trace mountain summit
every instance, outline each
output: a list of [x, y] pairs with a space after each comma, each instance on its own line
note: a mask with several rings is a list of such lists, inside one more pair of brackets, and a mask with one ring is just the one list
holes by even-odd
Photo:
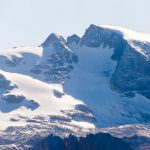
[[[19, 47], [6, 51], [1, 51], [0, 56], [0, 138], [5, 136], [5, 140], [0, 141], [0, 150], [11, 149], [15, 147], [21, 150], [29, 148], [34, 144], [30, 142], [37, 137], [44, 137], [50, 134], [59, 135], [63, 137], [72, 133], [78, 136], [84, 135], [90, 132], [93, 132], [99, 128], [105, 127], [101, 131], [113, 133], [117, 136], [116, 130], [120, 129], [120, 135], [124, 133], [124, 130], [130, 131], [133, 127], [143, 131], [139, 134], [145, 137], [145, 131], [149, 130], [148, 124], [150, 123], [150, 41], [150, 35], [136, 32], [117, 26], [104, 25], [102, 26], [91, 25], [81, 38], [74, 34], [68, 37], [66, 42], [62, 36], [51, 33], [48, 37], [39, 47]], [[124, 136], [139, 135], [135, 130], [129, 135]], [[22, 143], [16, 140], [21, 137]]]

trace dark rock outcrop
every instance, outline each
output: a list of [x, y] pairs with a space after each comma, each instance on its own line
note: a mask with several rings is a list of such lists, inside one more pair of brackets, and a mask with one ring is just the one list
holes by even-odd
[[120, 59], [118, 62], [116, 69], [111, 79], [111, 81], [112, 89], [118, 91], [118, 92], [122, 92], [127, 96], [134, 96], [134, 93], [138, 93], [150, 99], [150, 61], [145, 59], [147, 58], [142, 55], [143, 54], [138, 53], [135, 49], [130, 46], [126, 46]]
[[97, 48], [101, 46], [105, 47], [114, 48], [114, 56], [113, 54], [112, 59], [117, 60], [121, 57], [123, 50], [123, 49], [126, 44], [126, 40], [123, 39], [123, 35], [122, 33], [118, 31], [118, 32], [114, 30], [106, 29], [105, 28], [94, 25], [91, 25], [86, 31], [84, 35], [81, 40], [81, 45], [86, 45], [84, 46], [90, 47]]
[[59, 138], [61, 137], [51, 135], [49, 136], [44, 140], [33, 148], [31, 149], [34, 150], [132, 150], [132, 149], [129, 144], [122, 139], [118, 139], [120, 138], [112, 137], [110, 134], [100, 133], [97, 134], [90, 134], [85, 137], [82, 137], [78, 138], [75, 136], [71, 135], [67, 138], [61, 139], [63, 138]]
[[[97, 26], [95, 25], [91, 25], [86, 31], [84, 35], [81, 40], [81, 45], [86, 45], [84, 46], [90, 47], [97, 48], [101, 46], [106, 47], [113, 48], [114, 52], [111, 58], [116, 61], [117, 61], [117, 65], [116, 69], [113, 74], [110, 81], [111, 87], [112, 89], [129, 97], [134, 97], [135, 93], [141, 94], [149, 99], [150, 99], [150, 61], [146, 56], [147, 54], [150, 50], [150, 44], [147, 42], [138, 41], [134, 40], [127, 41], [124, 37], [123, 33], [121, 31]], [[142, 52], [139, 51], [140, 48]]]
[[1, 73], [0, 76], [0, 94], [2, 94], [6, 93], [11, 90], [15, 88], [17, 88], [17, 86], [16, 85], [12, 85], [10, 81], [5, 78]]
[[39, 61], [34, 67], [31, 71], [32, 73], [37, 74], [42, 74], [47, 82], [60, 83], [62, 83], [63, 82], [65, 78], [67, 78], [69, 73], [73, 68], [73, 64], [74, 64], [78, 62], [78, 58], [77, 57], [67, 46], [67, 44], [63, 37], [59, 36], [58, 36], [55, 34], [51, 34], [45, 41], [41, 46], [43, 47], [43, 55], [41, 59]]
[[78, 44], [80, 41], [80, 37], [75, 34], [72, 35], [67, 38], [67, 44], [74, 44], [72, 43]]

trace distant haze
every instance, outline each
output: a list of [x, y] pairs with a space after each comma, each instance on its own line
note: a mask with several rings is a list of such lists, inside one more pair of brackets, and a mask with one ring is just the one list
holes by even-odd
[[113, 24], [123, 26], [141, 32], [150, 33], [150, 22], [149, 18], [150, 10], [150, 0], [88, 0], [0, 0], [0, 49], [6, 49], [10, 48], [14, 46], [31, 46], [38, 45], [52, 32], [60, 34], [66, 37], [71, 34], [75, 33], [82, 36], [86, 28], [91, 24], [101, 25], [102, 24]]

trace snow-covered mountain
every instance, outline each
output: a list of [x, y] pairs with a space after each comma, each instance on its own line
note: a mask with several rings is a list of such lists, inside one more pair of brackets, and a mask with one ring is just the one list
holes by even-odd
[[[135, 129], [138, 126], [132, 126], [132, 124], [143, 124], [148, 125], [150, 122], [150, 61], [150, 35], [136, 32], [117, 26], [101, 26], [91, 25], [81, 38], [75, 34], [68, 37], [66, 42], [64, 38], [53, 33], [39, 46], [35, 47], [18, 47], [0, 52], [0, 140], [0, 149], [27, 149], [42, 137], [52, 134], [64, 136], [70, 133], [78, 135], [83, 135], [87, 133], [103, 127], [109, 128], [114, 126], [117, 131], [118, 126], [127, 124]], [[122, 129], [126, 128], [126, 126], [122, 126]], [[143, 132], [142, 136], [145, 136], [145, 132]], [[111, 133], [109, 129], [107, 131]], [[150, 128], [145, 128], [145, 130]]]

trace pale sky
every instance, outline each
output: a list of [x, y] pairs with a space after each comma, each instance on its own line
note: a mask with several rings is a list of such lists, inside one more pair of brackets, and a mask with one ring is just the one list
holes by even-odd
[[74, 33], [82, 36], [86, 28], [91, 24], [101, 25], [102, 24], [113, 24], [123, 26], [141, 32], [150, 33], [150, 21], [149, 17], [150, 13], [150, 0], [0, 0], [0, 49], [8, 49], [17, 46], [33, 46], [40, 45], [50, 33], [54, 32], [61, 35], [65, 37]]

